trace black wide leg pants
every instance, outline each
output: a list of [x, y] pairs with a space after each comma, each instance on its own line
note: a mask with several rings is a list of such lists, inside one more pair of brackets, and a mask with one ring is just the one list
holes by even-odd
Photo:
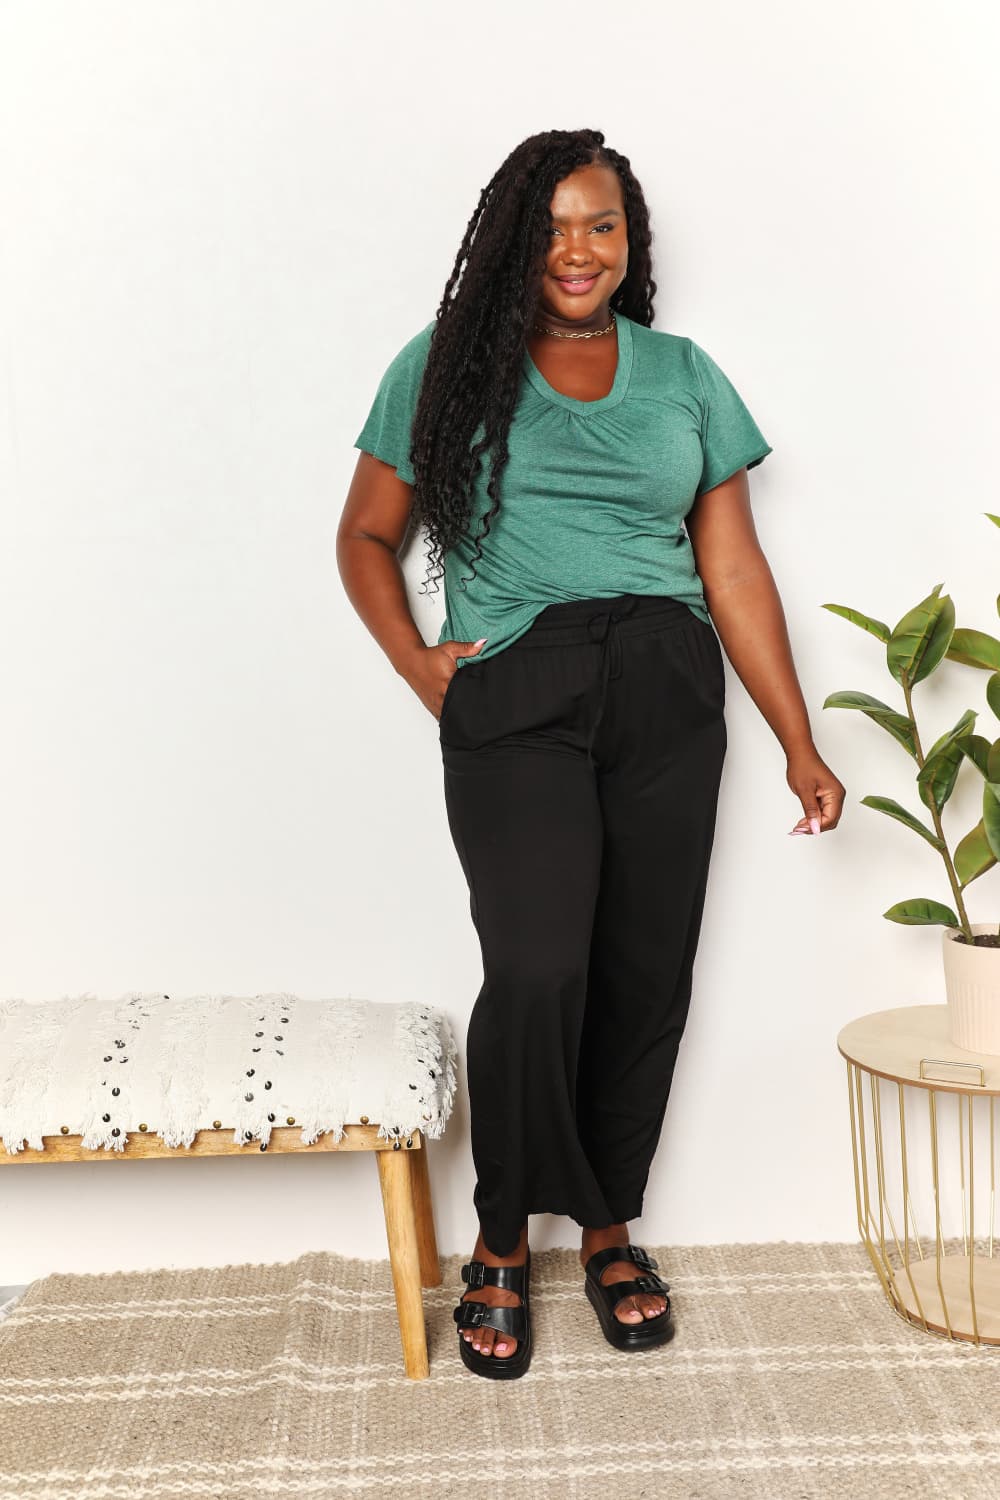
[[466, 661], [448, 683], [439, 723], [448, 824], [470, 889], [471, 913], [480, 940], [485, 977], [470, 1018], [466, 1050], [476, 1205], [485, 1244], [497, 1256], [512, 1253], [529, 1213], [565, 1214], [582, 1226], [603, 1227], [639, 1217], [689, 1007], [726, 744], [724, 663], [716, 632], [676, 598], [627, 594], [549, 605], [522, 637], [490, 659]]

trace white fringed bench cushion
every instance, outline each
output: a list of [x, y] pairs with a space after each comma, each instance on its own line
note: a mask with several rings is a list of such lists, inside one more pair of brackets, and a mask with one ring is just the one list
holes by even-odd
[[303, 1145], [328, 1132], [341, 1141], [346, 1123], [378, 1122], [380, 1137], [406, 1136], [418, 1129], [431, 1139], [443, 1135], [454, 1097], [456, 1048], [448, 1019], [429, 1005], [344, 999], [306, 1001], [285, 993], [243, 997], [205, 995], [177, 998], [156, 994], [130, 994], [115, 1000], [82, 995], [50, 1002], [0, 1001], [0, 1136], [7, 1153], [43, 1149], [43, 1135], [80, 1134], [82, 1149], [122, 1149], [141, 1122], [168, 1147], [189, 1146], [197, 1133], [219, 1121], [235, 1142], [268, 1141], [272, 1126], [299, 1125]]

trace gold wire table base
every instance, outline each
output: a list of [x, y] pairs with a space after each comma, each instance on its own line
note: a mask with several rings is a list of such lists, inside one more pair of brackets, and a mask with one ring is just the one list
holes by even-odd
[[997, 1171], [995, 1099], [1000, 1092], [1000, 1056], [974, 1054], [951, 1044], [946, 1006], [911, 1006], [861, 1017], [841, 1030], [837, 1045], [846, 1062], [859, 1233], [892, 1308], [908, 1322], [940, 1337], [990, 1346], [1000, 1346], [1000, 1257], [993, 1256]]

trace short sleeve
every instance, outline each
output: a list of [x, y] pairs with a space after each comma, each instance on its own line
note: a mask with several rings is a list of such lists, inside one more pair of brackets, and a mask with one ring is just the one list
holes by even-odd
[[395, 467], [400, 478], [411, 485], [416, 477], [410, 461], [411, 431], [434, 323], [432, 322], [406, 343], [392, 360], [382, 377], [366, 420], [353, 446], [370, 453]]
[[760, 463], [772, 450], [741, 397], [727, 376], [709, 355], [694, 340], [689, 340], [691, 358], [701, 395], [702, 409], [701, 433], [703, 453], [703, 468], [696, 495], [715, 487], [745, 466], [749, 469]]

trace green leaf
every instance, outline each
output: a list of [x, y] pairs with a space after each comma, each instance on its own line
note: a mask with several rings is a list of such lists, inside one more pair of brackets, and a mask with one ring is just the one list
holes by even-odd
[[930, 925], [937, 924], [949, 927], [958, 927], [960, 924], [956, 915], [949, 907], [935, 901], [924, 898], [914, 898], [894, 905], [882, 915], [889, 920], [908, 925]]
[[946, 653], [947, 657], [954, 661], [994, 672], [1000, 670], [1000, 641], [986, 633], [966, 628], [957, 628], [953, 633], [950, 645]]
[[868, 694], [851, 690], [846, 690], [830, 694], [823, 704], [823, 708], [835, 707], [859, 710], [881, 726], [901, 744], [915, 760], [916, 756], [915, 726], [911, 718], [894, 710], [888, 705]]
[[821, 607], [841, 616], [877, 637], [880, 641], [887, 642], [890, 635], [890, 630], [887, 624], [859, 612], [850, 607], [827, 603]]
[[992, 783], [986, 781], [983, 791], [983, 821], [986, 837], [990, 848], [996, 857], [1000, 860], [1000, 802], [995, 794]]
[[934, 807], [939, 813], [952, 794], [964, 753], [956, 742], [969, 729], [976, 719], [975, 711], [966, 710], [952, 730], [943, 735], [931, 748], [917, 777], [918, 791], [921, 799], [928, 808]]
[[990, 513], [984, 513], [994, 524], [1000, 527], [1000, 516], [995, 515]]
[[972, 710], [966, 710], [952, 728], [944, 732], [929, 748], [925, 753], [925, 763], [951, 745], [958, 739], [964, 736], [974, 722], [977, 716], [977, 712]]
[[866, 796], [861, 799], [861, 804], [882, 812], [900, 821], [923, 837], [939, 852], [944, 848], [943, 843], [933, 830], [929, 829], [917, 818], [893, 799], [876, 796]]
[[997, 857], [992, 850], [987, 839], [983, 819], [965, 835], [957, 846], [954, 855], [954, 867], [963, 889], [997, 863]]
[[990, 749], [990, 743], [985, 736], [974, 734], [961, 736], [956, 743], [962, 751], [976, 766], [985, 779], [989, 776], [988, 759]]
[[948, 595], [939, 596], [942, 585], [938, 584], [925, 599], [903, 616], [892, 632], [887, 645], [887, 663], [890, 671], [899, 683], [912, 686], [932, 673], [948, 651], [955, 627], [955, 611], [953, 602]]
[[1000, 719], [1000, 672], [993, 672], [988, 680], [986, 687], [986, 694], [988, 705], [996, 717]]
[[987, 779], [993, 782], [1000, 781], [1000, 738], [989, 745], [987, 760]]

